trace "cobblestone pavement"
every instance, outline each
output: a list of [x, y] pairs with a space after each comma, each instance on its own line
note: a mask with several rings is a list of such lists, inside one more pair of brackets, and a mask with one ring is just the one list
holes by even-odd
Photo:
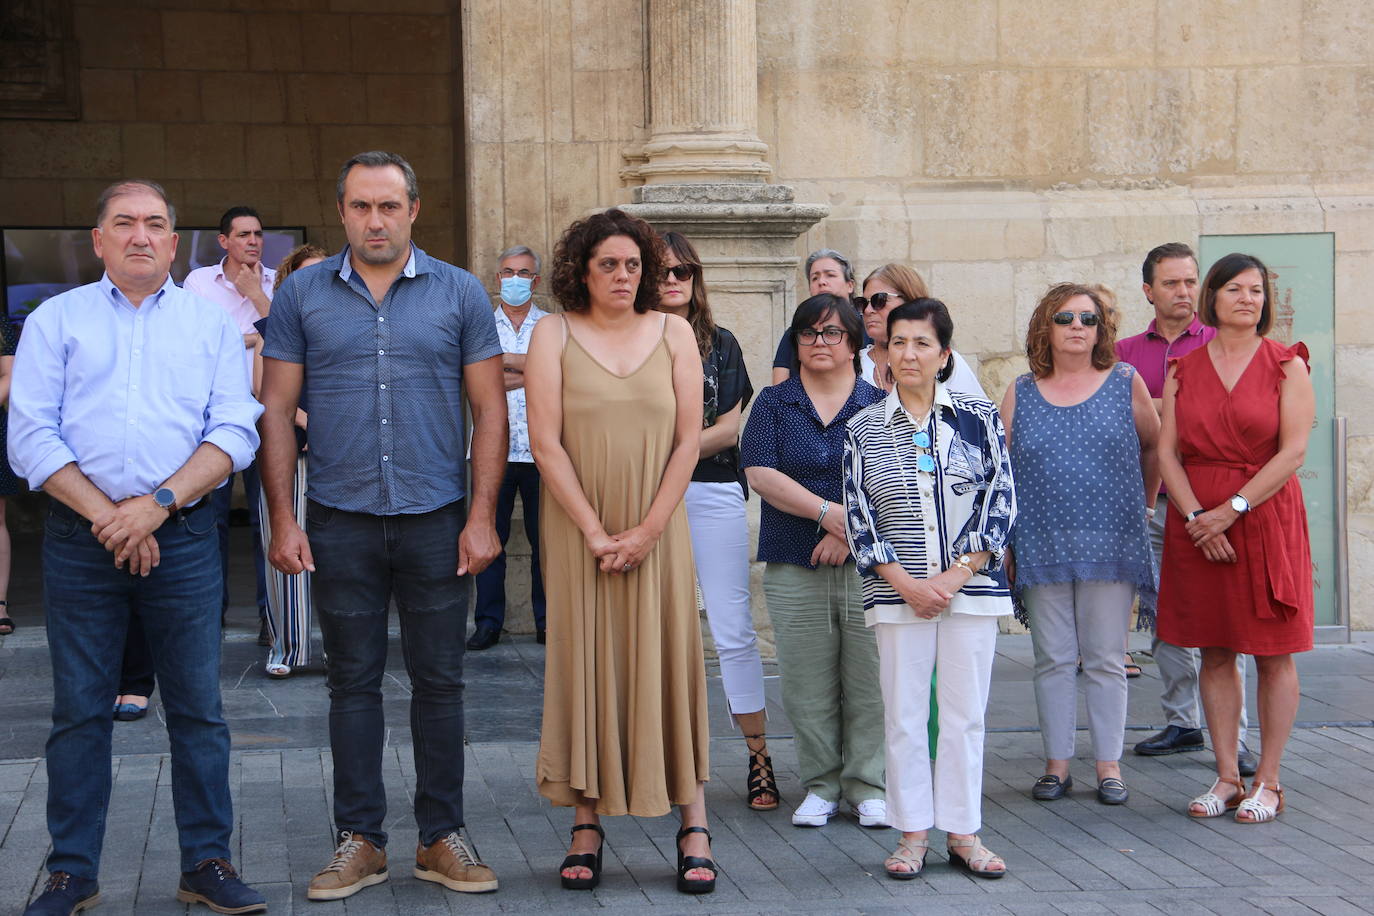
[[[318, 666], [280, 683], [263, 677], [252, 608], [235, 608], [225, 643], [221, 680], [235, 745], [231, 774], [236, 805], [235, 860], [277, 914], [408, 914], [569, 912], [642, 913], [1172, 913], [1374, 913], [1374, 807], [1367, 787], [1374, 768], [1374, 640], [1318, 649], [1299, 658], [1304, 697], [1283, 772], [1288, 808], [1277, 823], [1256, 826], [1184, 817], [1186, 800], [1207, 788], [1210, 752], [1147, 759], [1129, 753], [1129, 745], [1159, 726], [1158, 679], [1149, 657], [1137, 652], [1146, 676], [1132, 681], [1124, 776], [1133, 796], [1126, 807], [1103, 807], [1095, 802], [1085, 735], [1073, 768], [1079, 784], [1067, 800], [1033, 803], [1028, 788], [1041, 771], [1027, 636], [1001, 636], [989, 712], [983, 838], [1008, 863], [1008, 877], [980, 882], [950, 868], [937, 835], [924, 878], [898, 883], [883, 877], [880, 864], [897, 839], [893, 830], [866, 831], [846, 812], [821, 829], [793, 828], [789, 810], [801, 799], [789, 724], [780, 704], [776, 677], [768, 680], [771, 747], [785, 801], [780, 811], [759, 814], [745, 808], [745, 746], [727, 722], [717, 679], [712, 678], [712, 776], [706, 794], [721, 875], [714, 895], [693, 899], [675, 892], [672, 878], [674, 817], [607, 819], [606, 866], [601, 886], [594, 892], [564, 892], [556, 880], [572, 815], [543, 802], [534, 786], [543, 650], [528, 637], [506, 637], [496, 649], [468, 655], [467, 815], [469, 832], [503, 884], [494, 895], [457, 895], [412, 877], [409, 865], [414, 775], [406, 723], [407, 691], [395, 631], [388, 674], [386, 778], [391, 807], [392, 880], [346, 901], [308, 904], [303, 895], [310, 877], [330, 857], [330, 763], [324, 717], [327, 701]], [[44, 878], [46, 771], [41, 758], [51, 692], [41, 616], [31, 604], [14, 603], [20, 630], [0, 643], [0, 914], [17, 913]], [[147, 915], [188, 912], [174, 900], [177, 858], [165, 733], [156, 696], [152, 715], [138, 723], [116, 723], [113, 796], [109, 812], [99, 913]]]

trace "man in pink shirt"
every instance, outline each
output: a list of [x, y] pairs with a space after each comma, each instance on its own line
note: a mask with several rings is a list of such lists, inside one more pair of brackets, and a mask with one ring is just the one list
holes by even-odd
[[[1201, 324], [1195, 313], [1199, 274], [1195, 253], [1188, 244], [1178, 242], [1162, 244], [1149, 252], [1142, 267], [1143, 291], [1156, 313], [1144, 333], [1117, 341], [1116, 356], [1134, 367], [1146, 383], [1157, 410], [1161, 409], [1163, 389], [1170, 359], [1183, 356], [1203, 346], [1217, 334], [1215, 329]], [[1161, 700], [1167, 727], [1134, 746], [1135, 753], [1153, 757], [1204, 748], [1198, 694], [1198, 649], [1178, 647], [1154, 638], [1151, 652], [1158, 666], [1163, 686]], [[1148, 525], [1158, 573], [1162, 563], [1164, 528], [1169, 509], [1166, 495], [1162, 488]], [[1243, 705], [1241, 713], [1240, 743], [1238, 761], [1242, 775], [1253, 775], [1257, 761], [1245, 744], [1247, 716]], [[1245, 656], [1238, 656], [1237, 665], [1243, 682], [1245, 674]]]
[[[263, 248], [263, 227], [257, 212], [248, 206], [235, 206], [226, 211], [220, 220], [218, 240], [226, 255], [219, 263], [192, 270], [183, 284], [185, 289], [223, 308], [235, 322], [244, 338], [246, 371], [251, 387], [254, 350], [259, 338], [253, 323], [268, 314], [276, 272], [261, 263]], [[252, 527], [257, 588], [256, 597], [260, 620], [259, 644], [267, 645], [269, 640], [266, 618], [267, 598], [264, 557], [258, 523], [260, 483], [255, 461], [243, 473], [244, 490]], [[229, 602], [228, 585], [228, 524], [234, 481], [232, 474], [225, 484], [213, 493], [213, 509], [216, 514], [224, 579], [222, 612], [227, 611]]]

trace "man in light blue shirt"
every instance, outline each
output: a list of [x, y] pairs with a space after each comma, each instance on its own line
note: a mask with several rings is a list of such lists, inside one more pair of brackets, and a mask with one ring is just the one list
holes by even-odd
[[175, 213], [160, 185], [145, 181], [124, 181], [108, 187], [99, 198], [92, 245], [106, 267], [101, 280], [47, 300], [27, 319], [15, 361], [10, 407], [9, 458], [17, 473], [53, 497], [45, 527], [43, 562], [46, 625], [54, 679], [53, 727], [47, 744], [50, 881], [25, 914], [64, 914], [93, 905], [111, 783], [111, 702], [117, 690], [127, 624], [134, 609], [142, 619], [160, 684], [171, 746], [173, 795], [181, 849], [180, 901], [205, 903], [220, 912], [248, 913], [267, 910], [262, 896], [241, 882], [228, 860], [233, 820], [228, 780], [229, 734], [221, 712], [219, 606], [221, 578], [214, 524], [205, 496], [232, 472], [250, 464], [259, 441], [254, 424], [262, 409], [251, 395], [243, 368], [242, 337], [224, 312], [172, 284], [168, 270], [176, 250]]

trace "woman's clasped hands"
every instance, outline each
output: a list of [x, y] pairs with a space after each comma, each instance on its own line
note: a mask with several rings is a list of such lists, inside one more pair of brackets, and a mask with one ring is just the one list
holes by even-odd
[[638, 568], [657, 542], [659, 537], [642, 524], [615, 535], [600, 531], [585, 538], [588, 548], [597, 560], [600, 572], [612, 574], [623, 574]]

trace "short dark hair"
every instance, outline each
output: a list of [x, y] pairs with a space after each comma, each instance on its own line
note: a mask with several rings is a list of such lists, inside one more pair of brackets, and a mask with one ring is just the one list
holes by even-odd
[[96, 203], [96, 227], [103, 222], [110, 202], [117, 197], [140, 190], [150, 191], [162, 199], [168, 211], [168, 218], [174, 230], [176, 222], [176, 214], [175, 209], [164, 188], [156, 182], [145, 179], [126, 179], [107, 186], [98, 197]]
[[226, 236], [230, 235], [232, 228], [233, 220], [240, 217], [249, 217], [257, 219], [261, 227], [262, 221], [257, 211], [246, 205], [230, 207], [222, 216], [219, 223], [219, 234]]
[[1196, 265], [1196, 256], [1193, 249], [1185, 243], [1179, 242], [1169, 242], [1156, 247], [1148, 253], [1142, 265], [1142, 278], [1145, 285], [1151, 285], [1153, 281], [1155, 266], [1163, 260], [1181, 258], [1191, 258]]
[[398, 154], [385, 151], [369, 151], [354, 155], [343, 164], [336, 183], [336, 201], [342, 205], [344, 198], [345, 180], [354, 166], [375, 167], [396, 166], [403, 173], [409, 203], [413, 205], [419, 198], [418, 183], [414, 169], [406, 159]]
[[853, 366], [856, 374], [863, 372], [859, 354], [863, 343], [863, 322], [851, 303], [846, 297], [828, 293], [821, 293], [800, 302], [795, 311], [789, 333], [793, 342], [792, 375], [798, 375], [801, 366], [799, 333], [831, 314], [844, 330], [853, 352]]
[[1198, 310], [1198, 318], [1203, 324], [1213, 327], [1217, 326], [1215, 301], [1217, 290], [1246, 270], [1255, 269], [1260, 273], [1264, 291], [1264, 300], [1256, 332], [1259, 337], [1267, 336], [1274, 323], [1274, 299], [1271, 276], [1266, 266], [1256, 256], [1240, 253], [1231, 253], [1218, 260], [1206, 274]]
[[[897, 321], [906, 320], [920, 321], [928, 319], [936, 333], [941, 350], [951, 350], [954, 327], [952, 318], [945, 304], [940, 300], [928, 297], [922, 297], [898, 306], [887, 314], [887, 329], [889, 341], [891, 339], [893, 326]], [[944, 365], [936, 374], [937, 380], [943, 382], [949, 379], [954, 369], [954, 360], [952, 351]]]
[[1044, 378], [1054, 370], [1053, 355], [1050, 340], [1053, 314], [1057, 312], [1071, 299], [1081, 295], [1090, 298], [1099, 317], [1095, 344], [1091, 353], [1091, 365], [1098, 370], [1110, 369], [1117, 361], [1115, 354], [1116, 318], [1107, 308], [1096, 290], [1088, 286], [1071, 283], [1059, 283], [1049, 288], [1037, 305], [1029, 321], [1025, 345], [1028, 365], [1035, 378]]
[[625, 236], [639, 247], [641, 270], [634, 305], [635, 312], [642, 314], [652, 309], [658, 302], [660, 280], [663, 276], [666, 251], [663, 241], [648, 223], [617, 208], [611, 208], [574, 222], [565, 231], [555, 246], [550, 284], [553, 297], [567, 311], [581, 312], [590, 308], [590, 298], [585, 279], [592, 254], [603, 241], [614, 236]]

